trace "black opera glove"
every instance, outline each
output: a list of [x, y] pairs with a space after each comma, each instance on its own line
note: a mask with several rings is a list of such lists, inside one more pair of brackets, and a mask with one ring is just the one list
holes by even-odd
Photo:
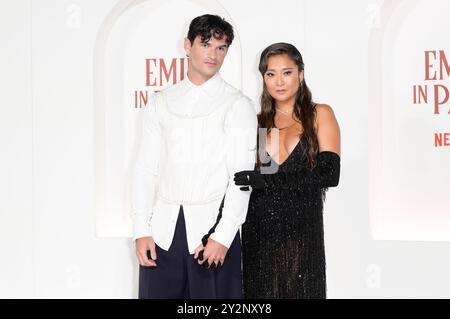
[[252, 186], [253, 189], [270, 188], [300, 187], [304, 185], [310, 185], [324, 188], [329, 187], [334, 187], [338, 185], [340, 176], [340, 156], [336, 153], [329, 151], [323, 151], [318, 154], [316, 166], [312, 169], [305, 167], [300, 167], [292, 171], [279, 171], [273, 174], [262, 174], [257, 171], [242, 171], [235, 174], [235, 185], [241, 185]]
[[329, 151], [324, 151], [317, 154], [316, 165], [312, 170], [303, 166], [291, 172], [289, 171], [285, 172], [279, 171], [275, 174], [270, 174], [266, 175], [266, 181], [269, 187], [288, 187], [292, 188], [301, 187], [307, 185], [322, 188], [334, 187], [339, 184], [340, 174], [340, 157], [337, 153]]

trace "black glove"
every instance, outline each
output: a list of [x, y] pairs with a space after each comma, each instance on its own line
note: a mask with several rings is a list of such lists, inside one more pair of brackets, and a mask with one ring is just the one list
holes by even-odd
[[279, 171], [275, 174], [268, 174], [265, 179], [269, 187], [277, 187], [298, 188], [307, 185], [322, 188], [334, 187], [339, 184], [340, 172], [340, 156], [336, 153], [329, 151], [323, 151], [318, 154], [316, 161], [316, 165], [312, 170], [302, 165], [293, 171]]
[[312, 169], [302, 166], [290, 171], [279, 171], [273, 174], [262, 174], [258, 171], [242, 171], [235, 174], [235, 185], [241, 185], [250, 186], [254, 189], [271, 188], [296, 188], [308, 185], [317, 186], [322, 188], [338, 186], [340, 175], [340, 156], [334, 152], [326, 151], [318, 153], [316, 166]]
[[262, 175], [259, 171], [255, 170], [243, 170], [245, 171], [241, 171], [234, 174], [234, 181], [236, 185], [241, 186], [239, 185], [244, 185], [244, 187], [240, 187], [240, 190], [246, 191], [250, 190], [248, 186], [251, 186], [253, 190], [254, 189], [263, 189], [265, 186], [265, 178], [263, 173]]

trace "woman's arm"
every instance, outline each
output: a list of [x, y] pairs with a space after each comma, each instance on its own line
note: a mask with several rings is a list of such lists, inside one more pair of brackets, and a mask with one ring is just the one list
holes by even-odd
[[339, 182], [340, 172], [340, 129], [333, 111], [329, 105], [319, 103], [316, 107], [316, 114], [315, 125], [319, 146], [319, 152], [317, 158], [315, 167], [311, 169], [303, 167], [293, 171], [285, 172], [280, 171], [274, 174], [269, 174], [265, 176], [266, 186], [271, 187], [290, 188], [305, 185], [313, 185], [324, 188], [337, 186]]
[[329, 105], [323, 104], [318, 104], [316, 107], [316, 114], [315, 127], [317, 132], [317, 136], [319, 144], [319, 152], [326, 151], [330, 151], [335, 153], [340, 156], [340, 130], [339, 126], [332, 109]]
[[324, 188], [337, 186], [339, 182], [340, 172], [340, 130], [332, 108], [327, 105], [323, 104], [316, 107], [317, 111], [315, 125], [317, 133], [319, 145], [319, 152], [315, 166], [312, 170], [306, 167], [300, 167], [293, 171], [279, 171], [274, 174], [261, 174], [256, 171], [245, 171], [235, 174], [235, 183], [238, 185], [250, 185], [253, 189], [264, 188], [300, 188], [305, 185], [309, 185]]

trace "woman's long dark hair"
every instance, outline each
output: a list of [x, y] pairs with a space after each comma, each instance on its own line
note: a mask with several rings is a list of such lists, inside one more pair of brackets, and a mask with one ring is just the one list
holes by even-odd
[[[264, 76], [268, 66], [268, 59], [273, 56], [280, 55], [286, 55], [295, 62], [300, 73], [304, 69], [304, 65], [302, 57], [296, 47], [288, 43], [275, 43], [264, 49], [260, 57], [259, 70], [263, 78], [263, 89], [260, 101], [261, 105], [261, 110], [258, 116], [258, 122], [259, 128], [267, 128], [267, 135], [275, 125], [274, 119], [276, 112], [275, 99], [269, 94], [264, 80]], [[306, 154], [308, 163], [311, 168], [315, 166], [317, 154], [319, 149], [317, 136], [314, 125], [315, 118], [316, 114], [315, 105], [312, 101], [312, 96], [310, 91], [304, 79], [300, 83], [298, 89], [293, 112], [300, 121], [302, 125], [304, 135], [307, 143], [304, 152]], [[259, 149], [258, 151], [257, 166], [259, 167], [261, 164], [259, 157]], [[258, 143], [258, 147], [265, 147]]]

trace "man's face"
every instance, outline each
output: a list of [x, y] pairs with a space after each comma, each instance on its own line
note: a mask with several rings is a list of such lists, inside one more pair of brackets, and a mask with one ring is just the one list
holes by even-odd
[[217, 73], [220, 69], [224, 60], [228, 50], [228, 46], [226, 43], [226, 36], [219, 40], [212, 36], [207, 42], [201, 42], [201, 37], [197, 36], [194, 40], [192, 46], [188, 38], [185, 39], [184, 48], [190, 59], [189, 72], [190, 77], [192, 77], [206, 81]]

